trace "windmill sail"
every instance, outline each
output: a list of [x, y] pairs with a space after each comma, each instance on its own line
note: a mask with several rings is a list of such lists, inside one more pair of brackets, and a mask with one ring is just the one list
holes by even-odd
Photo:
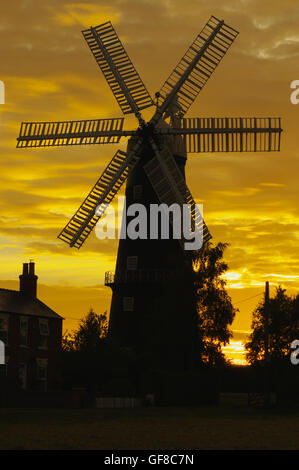
[[[76, 213], [59, 235], [60, 239], [77, 248], [81, 246], [141, 156], [142, 146], [150, 142], [155, 154], [154, 158], [143, 167], [161, 203], [182, 205], [190, 204], [193, 227], [203, 231], [203, 242], [207, 241], [211, 236], [206, 226], [181, 173], [170, 151], [171, 145], [177, 139], [167, 139], [166, 135], [181, 136], [180, 141], [188, 152], [243, 152], [280, 151], [281, 122], [279, 118], [202, 118], [182, 119], [184, 115], [196, 98], [236, 38], [239, 32], [212, 15], [209, 20], [164, 84], [159, 92], [162, 102], [157, 108], [151, 120], [146, 124], [140, 114], [141, 110], [153, 105], [151, 98], [110, 22], [81, 31], [97, 63], [101, 69], [124, 115], [134, 113], [139, 122], [139, 128], [134, 131], [123, 131], [123, 119], [106, 119], [52, 122], [26, 122], [22, 123], [16, 147], [27, 148], [52, 146], [118, 143], [122, 136], [135, 136], [134, 147], [126, 153], [118, 151]], [[158, 126], [167, 117], [171, 117], [171, 126]], [[156, 145], [156, 139], [165, 144], [160, 151]]]
[[257, 152], [280, 151], [280, 136], [282, 131], [280, 118], [185, 118], [181, 120], [181, 129], [177, 129], [177, 132], [183, 135], [185, 142], [187, 152], [193, 153], [212, 152]]
[[124, 118], [118, 118], [116, 119], [82, 120], [76, 121], [46, 122], [22, 122], [19, 136], [17, 139], [17, 146], [18, 148], [72, 145], [99, 144], [118, 143], [121, 137], [124, 133], [122, 133]]
[[[189, 204], [191, 211], [192, 228], [202, 234], [202, 240], [204, 244], [212, 237], [200, 213], [180, 171], [177, 166], [172, 155], [171, 155], [166, 146], [165, 145], [161, 151], [156, 151], [156, 155], [143, 167], [161, 204], [165, 203], [168, 207], [174, 204], [178, 204], [181, 208], [181, 214], [183, 204]], [[182, 244], [186, 234], [181, 234], [180, 243]]]
[[163, 85], [159, 93], [163, 101], [156, 115], [153, 120], [155, 122], [167, 109], [175, 101], [184, 115], [200, 92], [238, 35], [237, 31], [215, 17], [211, 16], [209, 20], [189, 48], [183, 57]]
[[147, 90], [124, 48], [111, 23], [112, 22], [108, 22], [101, 25], [82, 31], [84, 37], [89, 47], [104, 75], [123, 113], [128, 114], [133, 113], [139, 117], [139, 111], [145, 108], [152, 106], [153, 102]]
[[72, 247], [80, 248], [106, 209], [108, 205], [112, 200], [126, 179], [130, 170], [135, 166], [139, 158], [135, 151], [131, 151], [128, 156], [125, 152], [118, 150], [109, 164], [80, 207], [59, 235], [58, 238], [64, 241]]

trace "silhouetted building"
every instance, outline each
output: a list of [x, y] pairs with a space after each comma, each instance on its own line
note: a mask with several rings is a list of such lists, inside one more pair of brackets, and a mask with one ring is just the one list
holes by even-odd
[[2, 378], [5, 377], [8, 390], [49, 391], [59, 389], [61, 380], [60, 363], [62, 331], [62, 322], [63, 318], [42, 302], [36, 297], [37, 289], [37, 279], [34, 262], [23, 263], [23, 272], [20, 276], [20, 291], [0, 289], [0, 338], [5, 344], [5, 365], [1, 365]]
[[[190, 304], [193, 290], [191, 257], [187, 258], [180, 245], [179, 240], [173, 239], [162, 239], [160, 235], [157, 239], [132, 239], [128, 238], [120, 239], [118, 251], [115, 274], [106, 273], [105, 284], [112, 288], [112, 296], [109, 325], [109, 335], [122, 346], [129, 347], [139, 352], [145, 351], [156, 364], [180, 368], [189, 367], [192, 360], [194, 335], [196, 331], [195, 306]], [[128, 207], [135, 203], [140, 203], [147, 208], [147, 214], [150, 214], [150, 205], [160, 203], [143, 169], [144, 161], [153, 157], [150, 147], [145, 147], [141, 159], [129, 176], [126, 189], [126, 203]], [[177, 151], [174, 157], [180, 171], [185, 179], [185, 173], [186, 153]], [[150, 232], [151, 221], [148, 215], [147, 226]], [[126, 216], [127, 227], [131, 221], [132, 217]], [[168, 221], [169, 233], [172, 233], [171, 225]], [[161, 230], [161, 218], [158, 224], [158, 230]]]

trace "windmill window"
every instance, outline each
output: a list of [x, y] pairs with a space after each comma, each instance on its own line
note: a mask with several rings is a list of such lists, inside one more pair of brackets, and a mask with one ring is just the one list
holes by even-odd
[[133, 188], [133, 199], [136, 200], [140, 200], [142, 197], [143, 192], [143, 188], [142, 185], [134, 185]]
[[127, 259], [127, 270], [137, 270], [138, 260], [138, 256], [128, 256]]
[[123, 300], [123, 310], [126, 311], [134, 311], [134, 297], [124, 297]]

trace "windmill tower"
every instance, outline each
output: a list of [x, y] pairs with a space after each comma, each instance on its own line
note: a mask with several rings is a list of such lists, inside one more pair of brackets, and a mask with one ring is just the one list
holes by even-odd
[[[206, 24], [156, 95], [157, 105], [152, 118], [146, 123], [140, 112], [154, 103], [110, 22], [83, 31], [83, 35], [97, 63], [101, 69], [124, 115], [133, 113], [138, 121], [138, 129], [130, 131], [123, 129], [124, 118], [53, 122], [23, 122], [16, 145], [21, 148], [36, 148], [50, 146], [118, 143], [121, 137], [130, 137], [127, 152], [118, 150], [77, 211], [57, 237], [72, 247], [80, 248], [123, 184], [127, 179], [126, 194], [127, 207], [139, 201], [147, 207], [152, 203], [171, 205], [176, 203], [181, 209], [185, 203], [190, 205], [193, 228], [202, 232], [203, 244], [212, 238], [186, 184], [184, 171], [187, 153], [215, 152], [280, 151], [281, 118], [238, 117], [234, 118], [185, 118], [184, 116], [238, 35], [237, 31], [212, 15]], [[187, 284], [191, 267], [189, 253], [182, 249], [184, 237], [183, 232], [179, 240], [150, 239], [120, 240], [115, 275], [106, 272], [105, 283], [113, 289], [110, 319], [110, 334], [118, 339], [122, 345], [137, 347], [151, 334], [155, 334], [154, 330], [149, 330], [147, 321], [155, 314], [161, 323], [167, 323], [171, 317], [163, 317], [163, 307], [169, 301], [172, 308], [180, 308], [182, 315], [181, 324], [169, 330], [169, 336], [174, 335], [174, 343], [183, 337], [189, 342], [193, 319], [184, 317], [184, 304], [180, 303], [182, 296], [179, 288], [183, 283]]]

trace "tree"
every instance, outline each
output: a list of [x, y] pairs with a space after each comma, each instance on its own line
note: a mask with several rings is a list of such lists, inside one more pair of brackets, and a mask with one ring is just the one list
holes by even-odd
[[226, 282], [223, 276], [227, 270], [228, 266], [223, 259], [224, 252], [228, 245], [224, 243], [218, 243], [215, 247], [207, 242], [202, 249], [195, 253], [193, 261], [194, 280], [197, 307], [198, 353], [200, 362], [205, 363], [209, 363], [214, 365], [220, 362], [225, 362], [225, 358], [221, 350], [221, 345], [226, 345], [232, 336], [232, 333], [229, 328], [238, 310], [233, 307], [231, 299], [226, 290]]
[[70, 351], [93, 352], [98, 346], [102, 344], [104, 339], [107, 337], [108, 327], [107, 312], [101, 315], [97, 315], [92, 308], [91, 308], [87, 315], [81, 319], [77, 330], [70, 334], [67, 330], [64, 334], [62, 340], [62, 347], [63, 351]]
[[89, 390], [93, 389], [95, 385], [101, 382], [106, 365], [105, 361], [106, 347], [106, 340], [108, 325], [106, 313], [98, 315], [91, 309], [86, 316], [81, 319], [78, 328], [72, 333], [66, 332], [63, 337], [62, 346], [64, 354], [64, 377], [67, 386], [86, 386]]
[[[269, 335], [268, 348], [270, 361], [268, 369], [270, 389], [276, 392], [278, 402], [285, 404], [298, 403], [298, 396], [299, 378], [297, 368], [292, 365], [290, 359], [290, 348], [292, 341], [299, 338], [299, 295], [292, 297], [286, 294], [286, 290], [279, 286], [276, 290], [275, 296], [269, 300], [268, 313], [268, 327]], [[252, 326], [252, 332], [246, 345], [247, 354], [247, 358], [253, 368], [260, 376], [260, 385], [261, 383], [261, 372], [265, 363], [265, 327], [264, 323], [265, 311], [265, 302], [263, 301], [258, 304], [253, 313]]]
[[[279, 286], [276, 290], [275, 297], [269, 300], [269, 354], [272, 362], [281, 360], [287, 358], [290, 353], [290, 345], [293, 340], [299, 338], [299, 296], [293, 297], [288, 296], [285, 289], [283, 289]], [[247, 359], [251, 364], [255, 364], [264, 359], [265, 349], [265, 330], [264, 326], [265, 308], [265, 302], [261, 301], [253, 312], [252, 326], [252, 332], [245, 346], [247, 351]]]
[[94, 396], [99, 390], [105, 393], [114, 391], [114, 396], [128, 395], [128, 391], [131, 386], [130, 380], [134, 374], [135, 360], [135, 356], [124, 348], [120, 347], [107, 337], [108, 328], [107, 313], [98, 315], [91, 309], [87, 315], [81, 319], [77, 329], [73, 333], [65, 332], [62, 343], [63, 349], [63, 364], [64, 368], [63, 375], [66, 388], [77, 386], [84, 387]]
[[73, 345], [75, 349], [84, 352], [94, 352], [102, 343], [104, 338], [106, 338], [108, 329], [107, 312], [101, 315], [97, 315], [92, 308], [87, 315], [80, 321], [78, 329], [75, 332], [73, 336]]

